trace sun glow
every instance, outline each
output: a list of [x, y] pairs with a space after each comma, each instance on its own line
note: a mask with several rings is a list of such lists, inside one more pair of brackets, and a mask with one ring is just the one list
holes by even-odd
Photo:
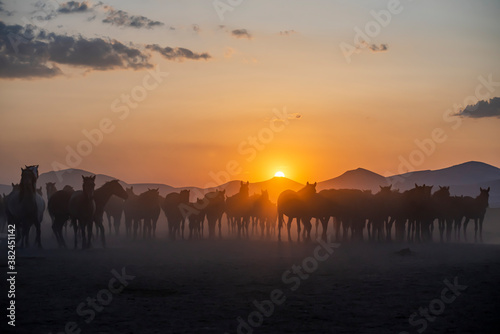
[[279, 172], [276, 172], [274, 176], [277, 177], [285, 177], [285, 174], [281, 171], [277, 171]]

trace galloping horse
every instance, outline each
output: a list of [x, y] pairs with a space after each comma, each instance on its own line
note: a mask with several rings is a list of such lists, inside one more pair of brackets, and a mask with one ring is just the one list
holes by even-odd
[[69, 212], [71, 217], [74, 230], [74, 247], [77, 248], [77, 228], [80, 227], [82, 236], [82, 249], [89, 248], [92, 234], [92, 226], [96, 209], [94, 198], [95, 176], [90, 176], [88, 177], [82, 176], [83, 182], [82, 190], [76, 191], [71, 195], [69, 203]]
[[291, 241], [291, 237], [290, 230], [293, 219], [295, 219], [297, 223], [298, 239], [300, 242], [300, 232], [301, 230], [300, 225], [301, 221], [305, 228], [310, 234], [311, 225], [310, 220], [312, 216], [311, 210], [313, 197], [316, 192], [316, 187], [317, 183], [311, 184], [308, 181], [305, 187], [298, 191], [286, 190], [281, 193], [278, 198], [277, 211], [278, 209], [278, 239], [281, 240], [281, 231], [284, 221], [284, 215], [288, 216], [287, 228], [289, 241]]
[[32, 225], [35, 225], [36, 231], [36, 243], [41, 249], [41, 234], [40, 225], [43, 219], [43, 213], [45, 209], [45, 203], [43, 199], [36, 191], [36, 185], [38, 174], [38, 166], [26, 166], [26, 168], [22, 168], [21, 179], [19, 186], [14, 186], [12, 191], [5, 199], [6, 213], [9, 224], [15, 224], [17, 232], [16, 235], [16, 241], [21, 240], [21, 247], [29, 245], [29, 232]]

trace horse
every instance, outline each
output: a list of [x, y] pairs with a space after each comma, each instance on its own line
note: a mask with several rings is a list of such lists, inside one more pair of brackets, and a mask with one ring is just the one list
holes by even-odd
[[426, 186], [424, 183], [421, 187], [415, 184], [415, 188], [408, 190], [403, 193], [403, 207], [404, 213], [408, 219], [408, 229], [407, 238], [409, 242], [418, 241], [425, 241], [431, 239], [430, 226], [432, 223], [432, 203], [431, 194], [432, 186]]
[[250, 218], [253, 202], [249, 195], [249, 182], [244, 183], [242, 180], [240, 183], [240, 189], [238, 193], [234, 195], [227, 198], [226, 203], [226, 213], [228, 217], [228, 221], [231, 221], [232, 224], [236, 224], [238, 228], [238, 237], [241, 237], [242, 234], [248, 236], [248, 226], [250, 222]]
[[271, 229], [275, 228], [277, 217], [277, 209], [276, 204], [272, 203], [269, 198], [268, 190], [262, 190], [261, 193], [255, 201], [254, 200], [253, 215], [258, 219], [255, 219], [259, 222], [261, 230], [261, 237], [265, 236], [269, 237], [271, 233]]
[[71, 196], [69, 202], [68, 207], [74, 231], [74, 248], [77, 249], [77, 229], [80, 228], [82, 237], [82, 249], [86, 249], [90, 247], [91, 244], [92, 228], [94, 217], [96, 210], [96, 205], [94, 200], [95, 176], [90, 176], [88, 177], [82, 176], [83, 181], [82, 190], [74, 191]]
[[36, 231], [36, 244], [42, 249], [41, 240], [41, 223], [43, 219], [43, 213], [45, 209], [45, 203], [42, 197], [36, 191], [36, 185], [38, 174], [38, 166], [26, 166], [26, 168], [22, 169], [21, 180], [18, 186], [13, 184], [13, 189], [11, 193], [5, 197], [6, 214], [8, 223], [14, 225], [17, 231], [16, 236], [16, 241], [22, 240], [20, 247], [29, 246], [29, 232], [32, 225], [35, 225]]
[[112, 180], [107, 182], [103, 185], [94, 191], [95, 210], [94, 217], [94, 221], [96, 225], [96, 230], [98, 229], [100, 231], [103, 247], [105, 247], [105, 233], [103, 224], [103, 220], [104, 208], [106, 204], [112, 195], [117, 196], [125, 200], [128, 196], [126, 192], [120, 184], [118, 180]]
[[305, 229], [309, 231], [310, 235], [311, 225], [310, 220], [312, 216], [310, 208], [312, 203], [312, 198], [315, 193], [316, 195], [316, 187], [317, 183], [311, 184], [308, 181], [305, 187], [298, 191], [286, 190], [281, 193], [278, 198], [277, 208], [278, 214], [278, 239], [281, 240], [281, 231], [284, 221], [284, 215], [288, 216], [287, 228], [289, 241], [291, 241], [291, 235], [290, 230], [293, 219], [295, 219], [297, 223], [298, 241], [300, 241], [300, 232], [301, 230], [300, 225], [301, 221]]
[[108, 222], [109, 228], [109, 235], [113, 234], [112, 233], [112, 224], [114, 225], [115, 235], [118, 236], [120, 227], [121, 219], [124, 210], [124, 206], [125, 200], [117, 196], [111, 196], [104, 208]]
[[[217, 190], [212, 192], [208, 192], [204, 197], [202, 202], [205, 207], [205, 212], [207, 220], [209, 232], [209, 238], [215, 238], [215, 233], [216, 225], [218, 225], [219, 237], [222, 237], [222, 228], [221, 226], [222, 216], [226, 209], [226, 201], [225, 190]], [[202, 233], [203, 231], [203, 224], [202, 226]]]
[[128, 196], [126, 200], [124, 201], [123, 208], [125, 219], [126, 237], [132, 237], [133, 231], [133, 226], [138, 216], [139, 207], [138, 200], [138, 195], [135, 194], [133, 190], [133, 186], [129, 188], [126, 188], [126, 192]]
[[179, 193], [175, 192], [169, 193], [166, 197], [162, 204], [162, 208], [167, 218], [169, 232], [169, 236], [173, 241], [179, 233], [183, 240], [184, 238], [184, 222], [187, 217], [183, 213], [181, 209], [181, 205], [189, 205], [190, 190], [181, 190]]
[[47, 200], [49, 200], [52, 195], [56, 192], [57, 192], [56, 184], [53, 182], [47, 182], [46, 184], [46, 188]]
[[439, 186], [439, 189], [431, 195], [433, 206], [434, 214], [434, 218], [438, 220], [438, 225], [440, 236], [440, 242], [444, 242], [445, 230], [446, 230], [447, 241], [450, 241], [451, 235], [452, 225], [453, 221], [452, 216], [453, 205], [452, 198], [450, 195], [449, 186]]
[[466, 230], [470, 219], [474, 219], [475, 241], [476, 243], [478, 240], [478, 227], [479, 229], [479, 236], [480, 242], [483, 242], [482, 235], [482, 227], [486, 210], [489, 205], [489, 196], [490, 186], [486, 189], [480, 188], [480, 194], [475, 198], [467, 196], [463, 198], [463, 204], [465, 220], [464, 221], [464, 229], [463, 227], [465, 241], [467, 241], [467, 237]]
[[193, 237], [200, 238], [203, 236], [201, 228], [206, 215], [204, 201], [198, 197], [196, 202], [182, 203], [179, 206], [181, 212], [184, 218], [188, 220], [189, 235], [189, 239], [192, 239]]
[[134, 222], [134, 239], [137, 235], [139, 225], [140, 220], [144, 219], [143, 228], [143, 239], [154, 237], [154, 232], [159, 215], [161, 210], [160, 205], [160, 201], [159, 188], [151, 189], [148, 188], [148, 190], [138, 196], [135, 203]]
[[63, 227], [70, 218], [69, 205], [70, 199], [74, 191], [74, 189], [70, 186], [65, 186], [63, 190], [57, 191], [51, 195], [48, 201], [48, 210], [52, 220], [52, 229], [56, 237], [59, 247], [63, 247], [66, 248], [66, 246], [62, 232]]

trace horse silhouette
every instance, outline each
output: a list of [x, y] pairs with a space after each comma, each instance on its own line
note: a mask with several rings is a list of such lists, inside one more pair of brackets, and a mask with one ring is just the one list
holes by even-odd
[[159, 188], [149, 189], [141, 194], [137, 197], [136, 206], [135, 218], [134, 225], [134, 239], [138, 234], [139, 222], [144, 219], [143, 225], [142, 232], [144, 240], [147, 238], [152, 239], [155, 235], [155, 231], [158, 218], [161, 210], [160, 206], [160, 202]]
[[137, 220], [140, 220], [139, 215], [139, 209], [140, 211], [138, 200], [138, 196], [133, 191], [133, 187], [129, 187], [131, 188], [126, 188], [126, 192], [128, 196], [126, 200], [124, 201], [123, 205], [123, 209], [125, 217], [125, 221], [126, 235], [128, 237], [132, 237], [133, 233], [133, 226]]
[[182, 205], [189, 205], [190, 190], [181, 190], [179, 193], [175, 192], [169, 193], [166, 197], [162, 204], [162, 208], [167, 218], [168, 227], [169, 233], [169, 237], [174, 241], [177, 235], [178, 235], [184, 239], [184, 223], [187, 217], [183, 214], [182, 209]]
[[118, 180], [112, 180], [107, 182], [103, 185], [94, 191], [95, 210], [94, 217], [94, 221], [96, 225], [96, 230], [100, 231], [103, 248], [105, 245], [105, 233], [103, 224], [103, 220], [104, 208], [108, 201], [111, 197], [113, 195], [117, 196], [125, 200], [128, 196], [126, 192], [120, 184]]
[[182, 203], [179, 207], [183, 216], [183, 219], [188, 219], [189, 239], [195, 238], [199, 239], [203, 237], [202, 229], [202, 225], [206, 215], [206, 208], [203, 199], [197, 198], [197, 202]]
[[256, 198], [250, 198], [249, 193], [249, 183], [248, 181], [245, 183], [241, 181], [240, 184], [240, 189], [238, 193], [234, 195], [227, 198], [226, 203], [226, 214], [228, 219], [231, 223], [236, 225], [238, 229], [238, 237], [245, 236], [249, 237], [249, 229], [250, 217], [253, 206], [253, 202], [252, 201]]
[[124, 209], [124, 203], [125, 203], [124, 199], [118, 196], [113, 195], [108, 201], [104, 208], [105, 213], [108, 221], [109, 230], [108, 234], [111, 235], [112, 233], [112, 224], [114, 227], [116, 237], [119, 235], [120, 225]]
[[56, 192], [57, 192], [56, 184], [53, 182], [47, 182], [46, 185], [46, 189], [47, 199], [49, 200], [52, 195]]
[[479, 238], [480, 242], [483, 242], [482, 235], [482, 227], [486, 210], [489, 205], [489, 196], [490, 186], [486, 189], [480, 188], [480, 194], [475, 198], [467, 196], [463, 198], [463, 206], [465, 219], [463, 228], [464, 236], [465, 241], [467, 241], [467, 236], [466, 231], [468, 223], [472, 219], [474, 220], [475, 242], [479, 241], [478, 240], [478, 228], [479, 230]]
[[48, 201], [48, 210], [52, 220], [52, 229], [56, 237], [59, 247], [63, 247], [66, 248], [66, 246], [62, 232], [63, 227], [70, 218], [69, 205], [70, 199], [74, 191], [72, 187], [68, 186], [64, 186], [63, 190], [57, 191], [51, 195]]
[[21, 168], [21, 180], [18, 186], [13, 184], [13, 191], [5, 197], [6, 214], [8, 223], [16, 225], [16, 241], [21, 241], [20, 247], [29, 246], [29, 233], [31, 226], [35, 225], [36, 231], [36, 243], [41, 249], [41, 223], [43, 219], [43, 213], [45, 209], [45, 203], [42, 197], [36, 191], [36, 185], [38, 174], [38, 166], [26, 166], [26, 168]]
[[276, 204], [272, 203], [269, 198], [269, 194], [267, 190], [261, 190], [261, 193], [253, 203], [253, 214], [258, 222], [261, 230], [261, 237], [270, 237], [272, 232], [276, 231], [275, 230], [277, 218], [277, 208]]
[[286, 190], [281, 193], [278, 198], [277, 208], [278, 214], [278, 239], [281, 240], [281, 229], [284, 223], [284, 215], [288, 216], [287, 228], [289, 241], [291, 241], [291, 235], [290, 230], [293, 219], [295, 219], [297, 224], [298, 237], [298, 241], [300, 241], [301, 221], [305, 229], [311, 229], [310, 220], [312, 216], [310, 208], [312, 203], [312, 199], [316, 193], [316, 187], [317, 183], [311, 184], [307, 182], [306, 186], [298, 191]]
[[408, 219], [408, 233], [407, 238], [408, 242], [431, 241], [430, 226], [433, 220], [433, 215], [431, 194], [432, 186], [426, 186], [424, 183], [421, 187], [415, 184], [415, 188], [408, 190], [403, 193], [403, 209], [405, 210], [405, 214]]
[[[208, 235], [210, 239], [215, 238], [216, 234], [216, 224], [218, 227], [219, 233], [219, 237], [222, 237], [222, 229], [221, 225], [222, 217], [226, 209], [226, 201], [225, 190], [218, 190], [209, 192], [204, 196], [203, 200], [203, 204], [205, 207], [205, 212], [207, 220], [208, 228]], [[203, 226], [202, 229], [203, 232]]]
[[434, 213], [433, 219], [437, 219], [438, 223], [439, 233], [441, 242], [444, 242], [446, 231], [446, 237], [447, 241], [450, 241], [453, 221], [452, 216], [453, 204], [452, 199], [450, 195], [449, 186], [439, 186], [438, 190], [432, 194], [432, 201]]
[[77, 249], [78, 239], [77, 230], [80, 229], [82, 238], [82, 249], [90, 248], [91, 243], [92, 229], [93, 222], [96, 210], [96, 205], [94, 199], [95, 179], [95, 175], [87, 177], [82, 176], [83, 183], [82, 186], [82, 190], [74, 191], [71, 195], [68, 207], [74, 231], [74, 248]]

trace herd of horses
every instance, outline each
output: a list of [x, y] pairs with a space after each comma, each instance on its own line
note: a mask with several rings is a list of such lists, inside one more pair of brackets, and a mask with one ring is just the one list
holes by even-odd
[[[134, 194], [133, 187], [124, 189], [116, 179], [108, 182], [95, 189], [95, 176], [82, 176], [82, 190], [75, 190], [69, 185], [57, 191], [55, 183], [46, 183], [48, 201], [47, 208], [52, 221], [52, 229], [59, 246], [66, 247], [63, 230], [70, 220], [74, 233], [74, 247], [78, 248], [78, 239], [84, 249], [91, 246], [92, 237], [100, 237], [102, 245], [106, 245], [106, 234], [102, 216], [107, 215], [109, 227], [108, 233], [119, 235], [120, 223], [124, 215], [126, 236], [130, 238], [154, 238], [161, 210], [166, 214], [169, 238], [202, 238], [206, 221], [209, 238], [222, 237], [222, 218], [225, 213], [229, 233], [242, 237], [248, 237], [252, 234], [267, 237], [275, 235], [281, 240], [281, 231], [285, 226], [285, 215], [289, 241], [291, 241], [291, 227], [294, 220], [297, 226], [297, 238], [307, 240], [311, 239], [312, 222], [316, 221], [316, 235], [321, 224], [321, 237], [326, 240], [329, 223], [332, 220], [336, 241], [363, 240], [366, 229], [369, 240], [379, 241], [420, 242], [432, 241], [435, 221], [438, 225], [440, 241], [460, 241], [460, 234], [467, 241], [467, 226], [470, 220], [474, 221], [475, 241], [482, 241], [482, 226], [488, 203], [490, 188], [482, 189], [477, 197], [461, 196], [451, 196], [449, 187], [441, 187], [432, 194], [432, 186], [414, 184], [414, 188], [401, 193], [390, 186], [381, 186], [378, 193], [353, 189], [331, 189], [316, 191], [316, 183], [308, 183], [299, 191], [285, 190], [280, 194], [276, 203], [271, 202], [267, 191], [250, 195], [248, 182], [241, 182], [239, 193], [227, 197], [224, 190], [217, 190], [206, 193], [203, 197], [190, 203], [190, 190], [169, 193], [164, 197], [160, 196], [159, 189], [150, 189], [140, 194]], [[46, 206], [40, 190], [36, 188], [38, 176], [38, 165], [22, 168], [20, 181], [7, 196], [0, 197], [0, 219], [15, 227], [16, 241], [23, 247], [28, 246], [30, 230], [34, 225], [36, 231], [36, 244], [41, 247], [41, 224]], [[185, 236], [185, 224], [188, 223], [189, 236]], [[96, 228], [95, 236], [92, 230], [95, 224]]]

